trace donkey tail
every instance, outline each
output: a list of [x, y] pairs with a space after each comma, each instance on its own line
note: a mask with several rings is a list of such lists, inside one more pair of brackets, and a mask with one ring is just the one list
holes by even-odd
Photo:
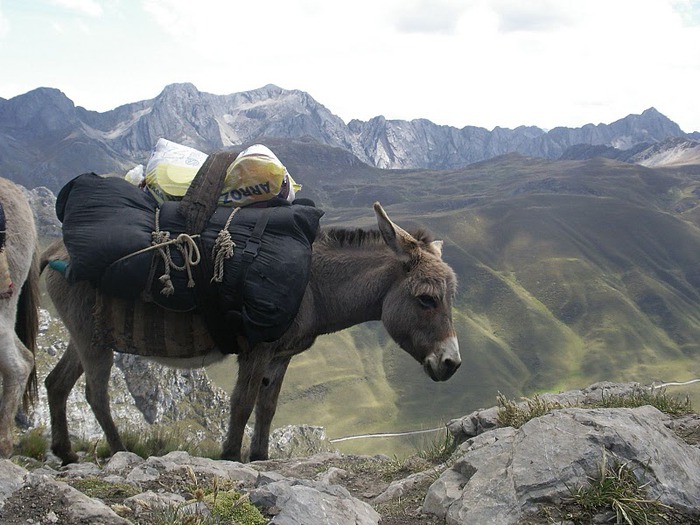
[[[22, 343], [34, 354], [36, 353], [39, 319], [39, 308], [40, 302], [39, 279], [40, 275], [39, 266], [39, 253], [35, 250], [28, 276], [21, 289], [18, 304], [15, 330]], [[36, 366], [34, 366], [28, 380], [23, 399], [23, 407], [25, 411], [34, 403], [38, 395], [38, 384]]]

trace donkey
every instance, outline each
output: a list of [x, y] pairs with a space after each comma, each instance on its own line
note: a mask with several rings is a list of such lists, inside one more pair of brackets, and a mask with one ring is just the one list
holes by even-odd
[[[461, 359], [452, 320], [452, 304], [456, 289], [455, 273], [442, 259], [442, 241], [433, 240], [427, 232], [421, 231], [412, 235], [393, 223], [378, 202], [374, 204], [379, 230], [322, 228], [313, 244], [311, 275], [299, 310], [291, 326], [279, 340], [250, 347], [239, 337], [237, 382], [231, 397], [230, 421], [222, 452], [222, 459], [241, 461], [241, 447], [245, 426], [255, 408], [255, 424], [249, 457], [250, 461], [267, 459], [269, 432], [283, 380], [291, 358], [312, 346], [317, 336], [341, 330], [366, 321], [379, 320], [399, 346], [417, 360], [433, 381], [446, 381], [460, 367]], [[67, 464], [78, 459], [71, 449], [66, 418], [66, 401], [70, 391], [84, 370], [86, 376], [86, 398], [105, 434], [112, 453], [125, 449], [110, 413], [107, 385], [113, 361], [112, 348], [94, 344], [93, 332], [97, 291], [87, 282], [68, 284], [59, 272], [48, 272], [47, 290], [71, 336], [67, 349], [45, 381], [49, 400], [52, 431], [52, 451]], [[42, 270], [51, 260], [68, 258], [65, 248], [59, 240], [42, 255]], [[210, 363], [222, 358], [221, 351], [212, 346], [206, 361]], [[168, 361], [171, 366], [202, 366], [203, 360], [199, 358], [197, 363]], [[139, 354], [149, 357], [149, 348], [139, 348]]]
[[34, 363], [34, 355], [38, 330], [39, 278], [37, 234], [32, 210], [22, 190], [10, 180], [0, 178], [0, 209], [3, 213], [5, 226], [0, 226], [0, 235], [4, 241], [4, 248], [0, 242], [0, 263], [0, 334], [0, 374], [2, 378], [3, 390], [0, 402], [0, 457], [9, 457], [12, 452], [12, 431], [16, 414], [21, 401], [25, 410], [36, 399], [36, 373]]

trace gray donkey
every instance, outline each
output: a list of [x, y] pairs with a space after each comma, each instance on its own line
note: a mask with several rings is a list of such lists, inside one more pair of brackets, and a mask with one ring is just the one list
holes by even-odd
[[[415, 358], [433, 381], [446, 381], [459, 369], [461, 359], [452, 319], [452, 303], [457, 289], [454, 271], [442, 259], [442, 242], [434, 240], [425, 232], [410, 234], [393, 223], [379, 204], [374, 204], [379, 230], [325, 228], [320, 231], [313, 245], [311, 275], [299, 310], [291, 326], [279, 340], [250, 347], [239, 337], [239, 348], [228, 350], [238, 354], [239, 373], [231, 399], [229, 432], [223, 446], [222, 459], [241, 460], [241, 448], [245, 425], [255, 408], [255, 425], [249, 460], [267, 459], [269, 433], [283, 379], [292, 357], [311, 347], [317, 336], [341, 330], [366, 321], [379, 320], [399, 346]], [[95, 337], [95, 311], [107, 303], [90, 283], [81, 281], [70, 286], [60, 272], [47, 273], [47, 290], [71, 336], [67, 350], [45, 381], [50, 406], [53, 452], [67, 464], [78, 460], [70, 444], [66, 416], [66, 399], [81, 373], [86, 373], [86, 398], [105, 434], [112, 453], [125, 449], [110, 412], [107, 386], [113, 361], [113, 350], [125, 351], [113, 340], [108, 344]], [[163, 326], [154, 317], [168, 315], [177, 316], [170, 324], [187, 341], [192, 353], [191, 358], [161, 359], [148, 344], [135, 344], [129, 351], [178, 367], [202, 366], [224, 357], [203, 329], [183, 332], [182, 327], [201, 326], [196, 313], [158, 313], [137, 300], [121, 311], [140, 312], [134, 322]], [[68, 260], [63, 242], [59, 241], [46, 250], [42, 257], [42, 269], [52, 260]]]
[[34, 364], [34, 355], [38, 326], [39, 287], [37, 235], [32, 210], [22, 190], [11, 181], [0, 177], [0, 214], [4, 220], [0, 220], [0, 249], [0, 372], [3, 382], [2, 398], [0, 402], [0, 457], [9, 457], [13, 451], [12, 432], [15, 416], [22, 400], [26, 409], [36, 396], [36, 376]]

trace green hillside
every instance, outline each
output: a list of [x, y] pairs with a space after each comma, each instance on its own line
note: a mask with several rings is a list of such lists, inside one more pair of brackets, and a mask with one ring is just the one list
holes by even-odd
[[[445, 241], [445, 258], [457, 272], [460, 282], [455, 317], [464, 365], [448, 383], [433, 383], [410, 357], [401, 352], [376, 322], [320, 339], [313, 349], [295, 358], [283, 389], [275, 424], [306, 423], [326, 426], [329, 436], [432, 427], [481, 407], [492, 406], [499, 391], [511, 397], [545, 391], [583, 387], [600, 380], [641, 382], [686, 380], [700, 375], [700, 166], [656, 170], [599, 158], [588, 161], [550, 161], [510, 155], [450, 172], [385, 171], [347, 165], [337, 152], [324, 170], [323, 148], [309, 145], [298, 158], [291, 149], [279, 155], [307, 191], [326, 211], [323, 224], [374, 225], [371, 201], [380, 200], [395, 221], [405, 227], [424, 225]], [[395, 440], [352, 441], [343, 449], [389, 453], [411, 444], [397, 445]], [[231, 379], [229, 366], [213, 369], [214, 377], [228, 389]], [[312, 158], [316, 167], [306, 180], [303, 169]], [[700, 393], [694, 395], [695, 403], [700, 405]]]

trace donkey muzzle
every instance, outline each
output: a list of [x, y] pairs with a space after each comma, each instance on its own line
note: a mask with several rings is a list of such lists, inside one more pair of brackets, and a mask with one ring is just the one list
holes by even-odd
[[423, 366], [425, 371], [433, 381], [445, 381], [451, 377], [461, 365], [461, 358], [457, 338], [453, 336], [443, 341], [436, 352], [428, 356], [424, 361]]

